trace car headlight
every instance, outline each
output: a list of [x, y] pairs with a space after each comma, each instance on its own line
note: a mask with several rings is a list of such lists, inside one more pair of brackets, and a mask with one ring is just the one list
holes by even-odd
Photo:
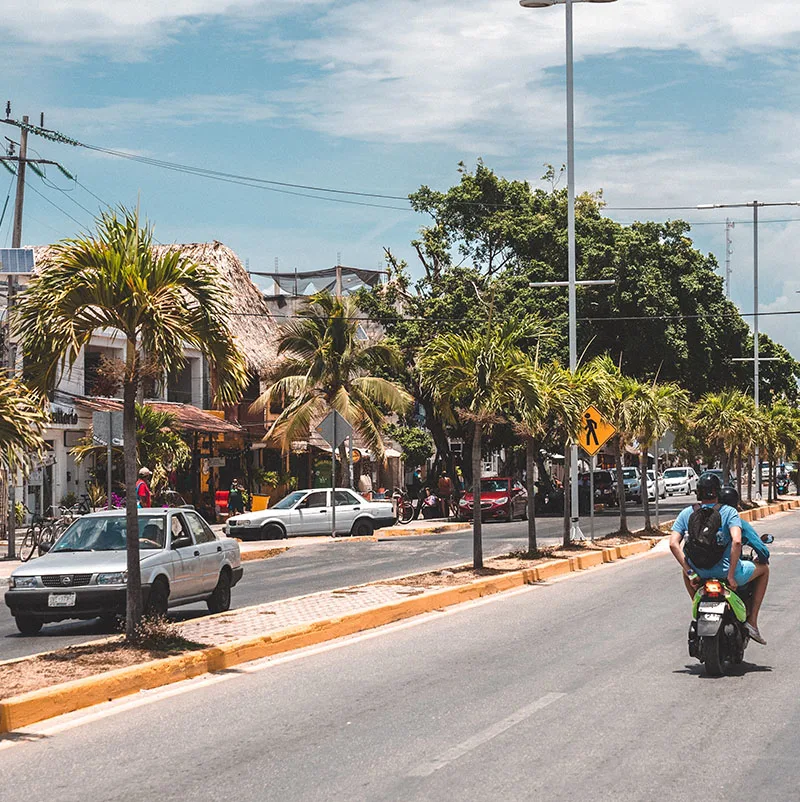
[[16, 588], [34, 588], [38, 586], [37, 577], [35, 576], [20, 576], [16, 577], [12, 576], [10, 579], [10, 586]]
[[464, 499], [461, 499], [459, 502], [459, 506], [468, 506], [468, 501]]
[[509, 498], [507, 497], [502, 497], [495, 499], [493, 502], [495, 505], [500, 506], [507, 504], [509, 502]]
[[227, 520], [227, 524], [231, 526], [236, 526], [239, 522], [236, 518], [230, 518]]
[[124, 585], [127, 581], [127, 571], [122, 572], [102, 573], [97, 575], [97, 585]]

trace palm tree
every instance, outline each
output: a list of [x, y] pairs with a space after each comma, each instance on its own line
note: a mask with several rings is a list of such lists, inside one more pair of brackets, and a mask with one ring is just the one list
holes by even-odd
[[419, 361], [419, 371], [423, 387], [431, 392], [445, 421], [452, 424], [457, 416], [473, 426], [472, 460], [473, 502], [473, 565], [476, 570], [483, 567], [480, 493], [482, 438], [488, 427], [505, 419], [507, 410], [523, 402], [531, 409], [539, 409], [541, 405], [532, 365], [518, 345], [519, 341], [533, 333], [534, 320], [522, 325], [511, 323], [496, 327], [490, 320], [484, 333], [438, 335], [423, 349]]
[[[651, 530], [651, 524], [647, 484], [647, 457], [649, 449], [653, 442], [663, 436], [669, 426], [682, 418], [688, 408], [689, 400], [687, 392], [674, 383], [654, 383], [650, 384], [631, 382], [628, 388], [631, 430], [639, 445], [642, 501], [646, 530]], [[654, 465], [655, 489], [658, 494], [658, 466]]]
[[[177, 419], [168, 412], [158, 410], [149, 405], [136, 403], [136, 430], [137, 464], [151, 468], [153, 475], [151, 486], [154, 496], [160, 495], [170, 470], [185, 468], [192, 458], [189, 446], [176, 429]], [[91, 432], [88, 437], [70, 451], [79, 463], [92, 454], [102, 456], [107, 446], [97, 446]], [[113, 448], [116, 452], [124, 454], [122, 448]]]
[[139, 213], [122, 208], [102, 213], [96, 221], [96, 232], [56, 243], [44, 269], [31, 280], [16, 306], [15, 323], [27, 370], [38, 389], [53, 389], [65, 364], [74, 365], [95, 330], [105, 328], [120, 332], [126, 347], [122, 389], [127, 541], [127, 595], [126, 636], [135, 641], [142, 611], [136, 491], [136, 396], [145, 366], [145, 357], [166, 373], [184, 365], [183, 347], [196, 347], [209, 360], [215, 379], [215, 400], [221, 404], [235, 403], [247, 378], [245, 362], [228, 327], [225, 289], [218, 271], [185, 258], [178, 249], [154, 250], [152, 226], [140, 223]]
[[576, 434], [580, 424], [580, 416], [586, 405], [585, 385], [574, 381], [570, 372], [554, 362], [540, 366], [534, 360], [532, 378], [536, 386], [535, 405], [530, 405], [522, 396], [514, 416], [514, 431], [523, 438], [526, 448], [526, 469], [528, 500], [528, 553], [533, 554], [538, 551], [536, 526], [535, 502], [536, 486], [534, 479], [537, 446], [549, 429], [554, 428]]
[[728, 484], [730, 473], [730, 459], [734, 452], [743, 427], [747, 427], [747, 420], [752, 410], [750, 399], [739, 390], [726, 389], [718, 393], [706, 393], [696, 407], [692, 419], [696, 432], [720, 454], [724, 483]]
[[[330, 409], [336, 410], [349, 422], [375, 456], [383, 460], [385, 450], [381, 432], [385, 422], [385, 410], [401, 414], [406, 412], [414, 400], [399, 384], [378, 376], [384, 369], [402, 367], [402, 359], [396, 347], [386, 340], [375, 342], [359, 338], [359, 308], [352, 297], [336, 298], [326, 291], [311, 297], [305, 307], [298, 312], [298, 318], [283, 325], [278, 337], [278, 354], [284, 357], [270, 377], [271, 383], [253, 406], [254, 411], [268, 408], [276, 401], [285, 405], [264, 438], [277, 443], [285, 452], [290, 448], [291, 442], [307, 438], [312, 426], [320, 421]], [[343, 468], [347, 463], [345, 447], [341, 444], [340, 457]]]

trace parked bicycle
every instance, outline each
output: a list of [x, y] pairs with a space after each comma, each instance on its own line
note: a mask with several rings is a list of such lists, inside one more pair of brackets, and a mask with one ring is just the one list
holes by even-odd
[[412, 521], [414, 516], [414, 503], [410, 498], [407, 492], [399, 488], [395, 488], [392, 494], [392, 498], [396, 522], [406, 524]]
[[31, 517], [31, 521], [27, 528], [19, 549], [19, 555], [22, 562], [26, 562], [32, 558], [35, 553], [40, 553], [40, 547], [44, 544], [52, 544], [56, 538], [55, 530], [53, 524], [57, 518], [43, 516], [39, 513], [31, 511], [27, 506], [23, 504], [23, 510]]

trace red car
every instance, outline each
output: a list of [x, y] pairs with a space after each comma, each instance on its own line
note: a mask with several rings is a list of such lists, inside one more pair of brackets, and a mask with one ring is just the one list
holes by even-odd
[[[483, 520], [500, 520], [511, 521], [515, 518], [527, 519], [527, 492], [522, 484], [510, 478], [488, 477], [481, 479], [481, 512]], [[466, 492], [459, 502], [459, 518], [464, 521], [473, 519], [473, 492]]]

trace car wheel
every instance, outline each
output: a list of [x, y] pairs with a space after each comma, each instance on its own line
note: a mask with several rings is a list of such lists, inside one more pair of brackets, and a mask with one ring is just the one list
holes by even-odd
[[362, 518], [355, 522], [350, 535], [365, 537], [372, 536], [374, 532], [374, 523], [369, 519]]
[[159, 578], [153, 583], [147, 603], [144, 610], [145, 615], [151, 617], [165, 617], [168, 610], [169, 587], [165, 579]]
[[273, 523], [268, 523], [261, 527], [261, 540], [267, 540], [282, 539], [287, 537], [285, 530], [280, 525]]
[[221, 613], [229, 610], [231, 602], [231, 576], [230, 571], [224, 567], [220, 574], [216, 587], [207, 601], [208, 610], [212, 613]]
[[43, 624], [42, 621], [31, 616], [17, 615], [15, 618], [15, 622], [20, 633], [27, 636], [32, 636], [38, 634], [42, 628]]

